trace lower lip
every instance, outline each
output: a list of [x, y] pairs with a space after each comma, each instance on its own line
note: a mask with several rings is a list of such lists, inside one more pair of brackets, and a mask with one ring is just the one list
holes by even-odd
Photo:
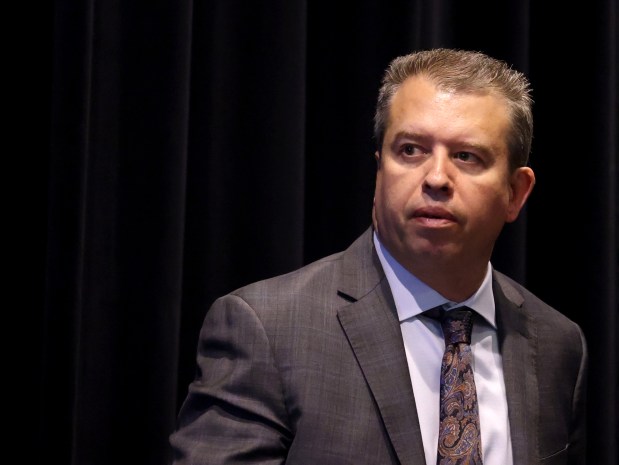
[[443, 218], [416, 217], [415, 216], [415, 221], [420, 224], [427, 227], [433, 227], [435, 228], [440, 227], [444, 227], [449, 226], [455, 223], [451, 220]]

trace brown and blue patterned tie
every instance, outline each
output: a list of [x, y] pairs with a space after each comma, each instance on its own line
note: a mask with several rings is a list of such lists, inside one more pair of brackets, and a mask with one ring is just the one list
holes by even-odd
[[440, 424], [438, 446], [437, 465], [482, 465], [482, 455], [480, 429], [477, 397], [472, 366], [472, 354], [470, 344], [473, 319], [473, 311], [465, 306], [441, 314], [441, 324], [446, 345], [441, 367], [440, 390]]

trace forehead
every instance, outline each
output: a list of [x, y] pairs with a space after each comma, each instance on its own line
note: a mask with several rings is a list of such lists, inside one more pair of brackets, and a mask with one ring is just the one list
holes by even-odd
[[506, 148], [507, 138], [510, 126], [509, 107], [505, 98], [495, 92], [457, 92], [440, 88], [432, 81], [424, 76], [413, 76], [404, 81], [392, 98], [389, 110], [389, 118], [386, 130], [386, 139], [398, 132], [414, 133], [443, 139], [470, 142], [492, 146], [497, 150]]

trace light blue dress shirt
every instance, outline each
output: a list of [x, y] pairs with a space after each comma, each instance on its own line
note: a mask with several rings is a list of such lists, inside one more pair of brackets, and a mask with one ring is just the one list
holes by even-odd
[[477, 318], [473, 327], [471, 346], [474, 359], [474, 374], [479, 406], [482, 449], [484, 465], [513, 465], [512, 450], [501, 355], [499, 351], [495, 319], [495, 306], [492, 288], [492, 268], [490, 262], [483, 283], [474, 295], [462, 302], [451, 302], [418, 279], [399, 264], [382, 244], [375, 232], [374, 243], [393, 295], [399, 318], [420, 425], [427, 465], [436, 465], [439, 423], [440, 368], [444, 349], [444, 340], [439, 321], [420, 314], [441, 304], [447, 310], [465, 305], [473, 309], [484, 318]]

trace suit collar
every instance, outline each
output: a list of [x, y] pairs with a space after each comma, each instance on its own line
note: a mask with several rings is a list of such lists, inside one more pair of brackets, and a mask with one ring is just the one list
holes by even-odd
[[375, 249], [383, 268], [396, 304], [400, 322], [420, 314], [430, 309], [440, 306], [449, 309], [462, 306], [466, 306], [474, 310], [486, 320], [492, 327], [496, 329], [495, 306], [492, 289], [492, 266], [488, 263], [486, 273], [481, 285], [472, 296], [463, 301], [457, 302], [448, 300], [405, 268], [393, 257], [374, 232], [373, 239]]
[[354, 242], [350, 246], [343, 254], [343, 266], [341, 279], [338, 285], [338, 293], [351, 302], [359, 300], [372, 291], [385, 277], [383, 270], [375, 250], [372, 237], [373, 230], [371, 226]]

